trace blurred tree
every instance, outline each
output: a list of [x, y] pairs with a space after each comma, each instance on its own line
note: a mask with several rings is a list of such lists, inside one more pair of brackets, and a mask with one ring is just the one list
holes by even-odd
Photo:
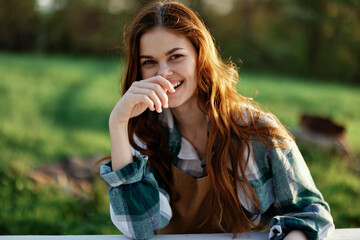
[[[360, 84], [360, 0], [225, 0], [221, 1], [213, 0], [179, 0], [199, 13], [221, 47], [223, 57], [241, 58], [244, 62], [244, 67], [249, 69], [266, 70], [321, 77], [327, 80], [332, 79], [339, 79]], [[80, 54], [108, 54], [117, 50], [121, 43], [124, 24], [129, 21], [139, 8], [152, 1], [149, 0], [25, 0], [0, 0], [0, 50], [17, 51], [65, 52]]]
[[39, 34], [40, 41], [38, 45], [38, 50], [53, 51], [67, 51], [75, 53], [88, 54], [103, 54], [107, 52], [116, 45], [121, 35], [125, 16], [122, 11], [123, 10], [122, 1], [109, 0], [105, 1], [77, 0], [73, 0], [67, 2], [62, 9], [57, 10], [51, 14], [42, 14], [42, 30]]
[[[304, 41], [304, 47], [302, 51], [304, 61], [302, 65], [309, 75], [332, 79], [336, 78], [341, 79], [347, 79], [353, 82], [360, 82], [358, 71], [359, 61], [359, 52], [358, 47], [360, 43], [358, 36], [360, 33], [360, 22], [356, 19], [354, 10], [360, 7], [359, 2], [355, 1], [343, 1], [327, 0], [311, 1], [309, 0], [303, 1], [297, 0], [287, 4], [283, 4], [283, 14], [286, 18], [288, 22], [295, 26], [298, 26], [299, 36]], [[294, 27], [289, 29], [294, 32]]]
[[39, 20], [36, 12], [35, 11], [35, 0], [28, 0], [24, 1], [20, 0], [15, 0], [11, 1], [5, 0], [0, 0], [0, 49], [4, 49], [9, 51], [30, 50], [34, 49], [34, 42], [37, 36], [36, 33], [36, 26]]

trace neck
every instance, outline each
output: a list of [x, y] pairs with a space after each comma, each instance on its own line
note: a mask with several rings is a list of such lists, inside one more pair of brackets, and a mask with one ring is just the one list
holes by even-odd
[[202, 132], [205, 128], [207, 132], [207, 121], [205, 113], [202, 112], [196, 103], [189, 105], [185, 106], [171, 109], [173, 115], [176, 120], [177, 123], [180, 131], [183, 136], [190, 136], [195, 135], [199, 133], [199, 131]]
[[194, 101], [190, 104], [185, 104], [180, 107], [171, 109], [173, 115], [177, 123], [180, 132], [182, 136], [186, 139], [193, 145], [197, 152], [200, 159], [204, 156], [206, 151], [207, 135], [207, 131], [208, 127], [206, 115], [205, 113], [201, 111], [196, 101]]

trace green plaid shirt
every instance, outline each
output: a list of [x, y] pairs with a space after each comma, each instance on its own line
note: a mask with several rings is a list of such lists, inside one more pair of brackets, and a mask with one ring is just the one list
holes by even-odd
[[[334, 229], [334, 226], [329, 207], [316, 187], [304, 160], [295, 143], [292, 143], [288, 149], [277, 148], [273, 149], [268, 148], [258, 141], [252, 141], [253, 149], [250, 153], [250, 159], [245, 173], [259, 200], [261, 211], [245, 201], [244, 194], [239, 191], [239, 198], [246, 213], [256, 226], [255, 230], [265, 226], [269, 229], [269, 239], [283, 239], [290, 230], [299, 229], [306, 233], [310, 239], [323, 239], [329, 236]], [[155, 230], [165, 227], [169, 222], [172, 216], [171, 207], [169, 203], [169, 195], [163, 187], [164, 185], [155, 178], [154, 171], [150, 164], [146, 167], [147, 157], [132, 149], [134, 161], [121, 169], [112, 172], [111, 161], [101, 167], [101, 176], [109, 183], [110, 211], [111, 218], [115, 226], [125, 235], [134, 239], [147, 239], [153, 236]], [[186, 173], [192, 172], [192, 177], [198, 177], [204, 164], [197, 158], [197, 154], [194, 148], [182, 138], [173, 120], [171, 110], [165, 109], [160, 116], [160, 122], [169, 129], [169, 148], [172, 155], [177, 157], [173, 164]], [[137, 140], [138, 146], [145, 147], [141, 142]], [[271, 121], [269, 117], [264, 119]]]

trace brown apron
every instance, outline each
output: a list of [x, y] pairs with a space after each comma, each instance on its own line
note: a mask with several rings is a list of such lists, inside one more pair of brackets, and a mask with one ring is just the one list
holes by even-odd
[[[225, 220], [229, 218], [223, 214], [220, 205], [215, 206], [211, 205], [211, 201], [209, 201], [209, 193], [210, 185], [208, 176], [195, 179], [173, 166], [172, 170], [173, 174], [173, 184], [178, 193], [178, 197], [177, 200], [173, 201], [171, 196], [170, 204], [173, 215], [168, 225], [164, 228], [156, 231], [156, 234], [179, 234], [202, 233], [222, 233], [231, 230]], [[201, 226], [199, 225], [202, 223], [209, 212], [211, 212], [212, 216], [210, 220]]]

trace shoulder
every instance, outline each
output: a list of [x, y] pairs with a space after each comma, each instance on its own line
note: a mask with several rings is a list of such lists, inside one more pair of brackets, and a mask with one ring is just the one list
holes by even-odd
[[243, 103], [239, 103], [239, 104], [234, 103], [233, 111], [232, 114], [232, 118], [241, 126], [247, 127], [245, 126], [262, 127], [269, 126], [273, 128], [282, 128], [283, 126], [280, 122], [275, 115], [270, 112], [265, 111], [256, 105], [252, 105]]
[[291, 151], [298, 148], [291, 134], [275, 115], [270, 112], [265, 111], [255, 105], [245, 104], [239, 104], [234, 109], [232, 117], [236, 121], [238, 125], [244, 129], [243, 131], [249, 135], [249, 142], [252, 146], [252, 150], [254, 151], [256, 158], [264, 160], [273, 152], [281, 153], [282, 156], [288, 156]]

